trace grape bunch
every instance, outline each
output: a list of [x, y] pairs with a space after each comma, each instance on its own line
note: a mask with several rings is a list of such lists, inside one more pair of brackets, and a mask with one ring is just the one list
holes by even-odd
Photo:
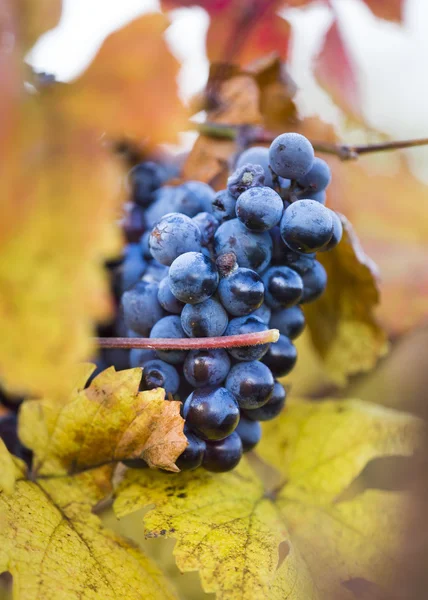
[[329, 251], [339, 243], [342, 235], [341, 221], [333, 211], [325, 207], [326, 189], [332, 176], [325, 161], [315, 157], [313, 147], [305, 137], [294, 132], [277, 136], [269, 148], [251, 147], [239, 156], [226, 188], [216, 193], [209, 185], [198, 181], [188, 181], [177, 186], [167, 185], [161, 166], [153, 162], [142, 162], [130, 172], [130, 181], [133, 201], [124, 224], [129, 241], [122, 262], [116, 266], [116, 290], [120, 301], [123, 331], [129, 336], [159, 338], [202, 338], [261, 332], [275, 327], [281, 334], [276, 343], [226, 349], [180, 350], [130, 350], [130, 366], [143, 368], [141, 390], [164, 388], [168, 398], [178, 397], [181, 401], [188, 446], [176, 462], [181, 471], [201, 467], [216, 472], [229, 471], [237, 465], [243, 453], [253, 449], [261, 438], [260, 422], [275, 418], [285, 406], [286, 390], [278, 380], [293, 370], [297, 357], [294, 341], [306, 326], [302, 305], [315, 300], [323, 293], [327, 283], [326, 273], [315, 253]]

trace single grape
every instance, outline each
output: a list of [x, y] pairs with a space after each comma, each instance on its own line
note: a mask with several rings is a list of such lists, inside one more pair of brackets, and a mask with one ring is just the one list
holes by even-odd
[[130, 350], [129, 355], [129, 363], [131, 368], [142, 367], [143, 363], [144, 363], [157, 358], [156, 352], [154, 350], [142, 348], [135, 348]]
[[147, 207], [154, 199], [154, 192], [163, 184], [163, 170], [161, 166], [154, 162], [150, 161], [146, 161], [135, 166], [129, 173], [129, 180], [132, 191], [132, 200], [137, 204], [143, 207]]
[[331, 215], [331, 211], [315, 200], [297, 200], [285, 210], [280, 225], [281, 234], [284, 241], [292, 250], [305, 253], [312, 253], [318, 251], [328, 244], [333, 234], [333, 219]]
[[279, 415], [283, 409], [286, 401], [286, 391], [283, 386], [277, 381], [275, 381], [274, 390], [268, 402], [259, 408], [253, 410], [243, 411], [247, 419], [257, 421], [268, 421], [273, 419]]
[[140, 206], [132, 203], [127, 209], [123, 219], [122, 218], [121, 226], [127, 241], [133, 243], [138, 242], [146, 227], [145, 210]]
[[207, 350], [200, 350], [190, 351], [187, 356], [183, 368], [183, 372], [186, 379], [194, 388], [220, 385], [225, 379], [230, 369], [231, 365], [229, 356], [224, 349], [211, 349]]
[[116, 269], [115, 276], [117, 279], [119, 290], [121, 294], [134, 286], [143, 276], [147, 267], [147, 263], [142, 256], [140, 245], [134, 243], [132, 244], [128, 244], [125, 248], [123, 261]]
[[293, 251], [286, 246], [286, 251], [283, 256], [282, 263], [288, 266], [294, 270], [302, 277], [304, 274], [312, 269], [315, 261], [315, 254], [302, 254], [302, 253]]
[[252, 187], [240, 195], [236, 203], [236, 215], [249, 231], [259, 232], [268, 231], [278, 224], [281, 219], [283, 212], [283, 202], [279, 194], [269, 187]]
[[294, 368], [297, 358], [297, 351], [290, 339], [283, 335], [280, 335], [279, 339], [276, 343], [272, 343], [268, 351], [263, 358], [263, 363], [268, 366], [272, 373], [276, 377], [282, 377], [288, 374]]
[[297, 184], [304, 190], [310, 193], [314, 193], [324, 191], [331, 181], [331, 171], [329, 165], [323, 160], [317, 157], [315, 157], [311, 168], [304, 176], [297, 179]]
[[212, 212], [212, 203], [215, 196], [215, 191], [206, 183], [199, 181], [187, 181], [179, 186], [179, 188], [183, 193], [176, 196], [173, 210], [176, 212], [182, 213], [190, 217], [193, 217], [201, 212]]
[[214, 239], [214, 249], [217, 256], [227, 253], [233, 252], [236, 256], [237, 261], [240, 267], [245, 267], [260, 272], [264, 271], [270, 263], [272, 250], [272, 240], [268, 232], [257, 233], [251, 232], [237, 219], [233, 219], [223, 223], [217, 230]]
[[143, 370], [141, 385], [141, 390], [150, 390], [158, 388], [163, 388], [167, 394], [173, 395], [177, 393], [179, 386], [179, 376], [177, 370], [171, 365], [160, 359], [155, 359], [150, 361], [144, 362], [142, 366]]
[[188, 337], [213, 337], [223, 335], [228, 325], [228, 317], [226, 312], [220, 303], [212, 297], [202, 302], [194, 305], [190, 304], [186, 304], [181, 314], [181, 321], [183, 329]]
[[220, 224], [228, 220], [235, 218], [235, 210], [236, 200], [230, 193], [227, 189], [225, 190], [221, 190], [215, 194], [214, 198], [212, 202], [212, 211], [213, 215], [217, 220]]
[[234, 397], [230, 394], [228, 390], [222, 387], [205, 387], [194, 390], [186, 400], [183, 409], [183, 415], [186, 420], [187, 426], [197, 435], [205, 440], [218, 440], [223, 439], [232, 433], [238, 424], [239, 418], [239, 409]]
[[260, 307], [263, 302], [264, 296], [264, 286], [261, 278], [255, 271], [245, 268], [236, 268], [230, 275], [221, 279], [218, 288], [218, 292], [220, 300], [226, 310], [233, 316], [245, 316]]
[[[253, 315], [249, 315], [242, 317], [238, 317], [230, 320], [230, 321], [225, 332], [225, 336], [237, 335], [249, 333], [254, 333], [268, 330], [268, 326], [259, 318]], [[269, 347], [269, 344], [262, 344], [254, 346], [231, 348], [228, 349], [229, 354], [234, 358], [240, 361], [255, 361], [261, 359], [267, 351]]]
[[175, 204], [178, 202], [176, 197], [184, 194], [180, 187], [164, 186], [155, 192], [155, 198], [152, 204], [145, 210], [146, 224], [147, 228], [150, 230], [159, 222], [162, 217], [172, 212], [177, 212], [174, 208]]
[[250, 420], [245, 416], [241, 414], [240, 420], [237, 427], [235, 431], [241, 439], [242, 444], [244, 453], [250, 451], [257, 445], [261, 438], [262, 432], [261, 426], [259, 422], [255, 420]]
[[225, 386], [234, 397], [241, 408], [248, 409], [254, 409], [260, 407], [268, 401], [274, 389], [274, 378], [269, 368], [261, 362], [257, 361], [239, 363], [232, 367], [226, 379]]
[[185, 427], [184, 432], [187, 437], [188, 445], [182, 454], [178, 458], [176, 461], [176, 466], [182, 471], [193, 470], [201, 466], [206, 448], [206, 443], [195, 435]]
[[[168, 315], [159, 320], [153, 327], [150, 333], [150, 338], [185, 338], [186, 336], [181, 324], [181, 320], [179, 316], [173, 315]], [[159, 358], [170, 364], [179, 364], [184, 362], [187, 352], [182, 350], [156, 350], [156, 353]]]
[[299, 336], [302, 333], [305, 326], [305, 317], [302, 309], [298, 306], [291, 306], [293, 307], [280, 309], [272, 313], [269, 324], [270, 328], [274, 328], [279, 330], [281, 334], [286, 336], [293, 340]]
[[217, 473], [230, 471], [237, 466], [242, 456], [243, 449], [241, 439], [238, 434], [234, 432], [223, 440], [215, 442], [207, 442], [202, 466], [206, 470]]
[[159, 263], [157, 260], [151, 259], [147, 264], [147, 266], [142, 277], [142, 280], [151, 283], [155, 283], [159, 284], [168, 274], [168, 267]]
[[265, 175], [263, 167], [257, 164], [246, 164], [236, 168], [232, 175], [228, 178], [227, 187], [228, 190], [234, 198], [238, 198], [242, 193], [249, 189], [261, 186], [264, 186], [265, 179]]
[[265, 302], [273, 309], [278, 309], [282, 307], [286, 308], [294, 305], [298, 303], [302, 296], [303, 290], [303, 282], [299, 274], [294, 270], [289, 267], [283, 266], [275, 266], [268, 269], [263, 276], [263, 282], [265, 289]]
[[331, 215], [333, 220], [333, 233], [332, 237], [328, 243], [325, 247], [320, 250], [322, 251], [329, 251], [338, 245], [342, 238], [343, 234], [343, 228], [342, 223], [338, 215], [334, 211], [330, 210]]
[[301, 191], [297, 194], [299, 198], [301, 198], [313, 200], [318, 202], [323, 205], [327, 204], [326, 203], [327, 197], [325, 190], [321, 190], [323, 191], [315, 192], [307, 192]]
[[201, 248], [201, 234], [198, 226], [188, 216], [178, 213], [169, 213], [162, 218], [152, 230], [149, 241], [150, 250], [153, 257], [162, 264], [169, 266], [178, 257], [184, 253], [191, 252], [199, 252]]
[[264, 302], [260, 307], [251, 313], [251, 316], [257, 317], [267, 325], [268, 325], [271, 317], [271, 310]]
[[193, 222], [197, 224], [200, 230], [201, 234], [201, 242], [203, 246], [208, 246], [213, 240], [215, 232], [218, 228], [219, 224], [215, 216], [208, 212], [201, 212], [192, 218]]
[[241, 153], [238, 159], [236, 164], [236, 168], [241, 167], [247, 164], [254, 164], [262, 166], [265, 176], [265, 185], [271, 187], [272, 187], [273, 183], [272, 177], [272, 173], [269, 166], [269, 149], [265, 147], [261, 146], [255, 146], [248, 149]]
[[311, 169], [314, 159], [314, 151], [310, 142], [303, 136], [297, 133], [285, 133], [278, 136], [272, 143], [269, 149], [269, 159], [270, 165], [275, 173], [280, 176], [288, 179], [295, 180], [301, 178]]
[[183, 302], [193, 304], [199, 303], [205, 301], [213, 295], [217, 288], [219, 280], [219, 276], [216, 266], [212, 260], [199, 252], [187, 252], [177, 257], [171, 265], [168, 279], [170, 288], [175, 297]]
[[303, 286], [303, 294], [299, 304], [302, 304], [312, 302], [319, 298], [325, 290], [327, 285], [327, 274], [322, 264], [315, 260], [311, 269], [307, 271], [302, 275]]
[[169, 278], [165, 277], [159, 284], [158, 295], [158, 300], [160, 304], [167, 312], [175, 314], [180, 314], [184, 306], [184, 303], [177, 299], [175, 295], [172, 292], [169, 283]]
[[122, 295], [122, 305], [124, 318], [126, 326], [144, 337], [148, 336], [150, 330], [156, 322], [158, 322], [164, 316], [164, 312], [157, 299], [158, 289], [158, 284], [140, 281]]

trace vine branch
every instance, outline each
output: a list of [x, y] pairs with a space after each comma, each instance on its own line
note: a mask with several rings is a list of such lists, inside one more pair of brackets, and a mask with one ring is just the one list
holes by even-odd
[[[267, 131], [260, 127], [254, 126], [237, 126], [226, 124], [209, 122], [201, 123], [190, 122], [189, 129], [195, 130], [204, 135], [215, 138], [229, 140], [235, 140], [239, 141], [240, 145], [245, 148], [251, 144], [264, 143], [270, 143], [276, 138], [277, 134]], [[420, 138], [418, 139], [404, 140], [362, 145], [332, 144], [319, 141], [311, 141], [316, 152], [333, 155], [344, 161], [357, 159], [359, 156], [371, 153], [390, 151], [414, 147], [424, 146], [428, 145], [428, 138]]]
[[177, 350], [192, 350], [222, 348], [229, 348], [251, 346], [277, 342], [279, 338], [279, 331], [275, 329], [260, 332], [220, 337], [191, 338], [94, 338], [100, 348], [129, 349]]

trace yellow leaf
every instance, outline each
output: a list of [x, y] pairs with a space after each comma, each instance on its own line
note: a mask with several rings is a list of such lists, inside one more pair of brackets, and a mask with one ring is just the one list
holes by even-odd
[[12, 493], [14, 488], [15, 480], [15, 466], [12, 457], [8, 451], [2, 439], [0, 437], [0, 492], [4, 492], [8, 494]]
[[87, 389], [83, 389], [89, 375], [96, 367], [92, 365], [80, 366], [74, 382], [75, 386], [66, 398], [46, 398], [35, 401], [25, 401], [21, 407], [19, 423], [19, 435], [24, 444], [34, 452], [33, 470], [38, 476], [52, 474], [71, 474], [84, 470], [133, 458], [142, 458], [152, 467], [158, 467], [173, 471], [179, 471], [174, 462], [187, 446], [187, 440], [183, 432], [184, 421], [180, 415], [180, 403], [176, 401], [165, 401], [165, 391], [160, 389], [144, 392], [138, 392], [142, 373], [140, 368], [131, 369], [118, 372], [112, 367], [99, 374]]
[[120, 517], [153, 503], [155, 507], [144, 516], [146, 536], [171, 536], [178, 539], [174, 551], [178, 567], [183, 571], [199, 570], [204, 590], [217, 593], [219, 599], [259, 600], [265, 598], [299, 600], [352, 598], [341, 582], [356, 576], [376, 581], [391, 581], [397, 572], [394, 553], [398, 551], [404, 528], [403, 519], [398, 517], [405, 508], [405, 494], [367, 491], [347, 502], [338, 498], [371, 459], [389, 455], [410, 455], [420, 440], [422, 425], [416, 418], [355, 401], [326, 401], [319, 404], [296, 402], [277, 420], [266, 425], [259, 455], [280, 472], [279, 484], [267, 491], [253, 469], [245, 459], [234, 472], [218, 475], [201, 472], [181, 474], [173, 477], [160, 473], [129, 471], [116, 491], [115, 512]]
[[349, 222], [341, 215], [344, 231], [343, 238], [337, 247], [331, 252], [319, 253], [318, 258], [327, 271], [328, 279], [327, 289], [321, 298], [305, 307], [305, 313], [313, 344], [323, 360], [327, 372], [334, 382], [340, 385], [345, 385], [349, 376], [363, 371], [367, 371], [374, 367], [379, 357], [386, 353], [387, 345], [386, 335], [375, 318], [374, 311], [379, 302], [376, 267], [364, 253]]
[[86, 600], [107, 599], [141, 600], [141, 598], [154, 600], [175, 598], [164, 578], [150, 560], [131, 543], [105, 529], [98, 518], [91, 511], [92, 506], [104, 498], [107, 490], [99, 483], [109, 478], [106, 467], [71, 478], [57, 478], [29, 481], [22, 478], [17, 481], [14, 493], [10, 497], [0, 492], [0, 509], [3, 521], [2, 538], [0, 549], [0, 572], [9, 571], [13, 575], [14, 598], [25, 600], [74, 600], [79, 597]]

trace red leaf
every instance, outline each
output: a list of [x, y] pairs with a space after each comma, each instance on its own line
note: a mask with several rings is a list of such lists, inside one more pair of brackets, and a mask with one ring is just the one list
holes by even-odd
[[276, 13], [283, 5], [282, 0], [272, 0], [268, 2], [262, 0], [163, 0], [164, 8], [169, 9], [186, 6], [198, 5], [205, 9], [210, 16], [210, 24], [207, 37], [207, 53], [211, 62], [225, 62], [246, 65], [264, 55], [274, 52], [282, 59], [287, 57], [290, 35], [290, 25]]
[[315, 74], [321, 86], [325, 88], [332, 97], [335, 103], [343, 109], [346, 113], [358, 118], [361, 118], [361, 110], [359, 89], [355, 71], [355, 66], [352, 59], [349, 54], [341, 34], [339, 26], [336, 19], [331, 26], [326, 36], [323, 47], [317, 58], [315, 66]]
[[365, 4], [367, 4], [373, 13], [378, 17], [386, 20], [400, 22], [403, 20], [403, 16], [404, 10], [405, 0], [364, 0]]

